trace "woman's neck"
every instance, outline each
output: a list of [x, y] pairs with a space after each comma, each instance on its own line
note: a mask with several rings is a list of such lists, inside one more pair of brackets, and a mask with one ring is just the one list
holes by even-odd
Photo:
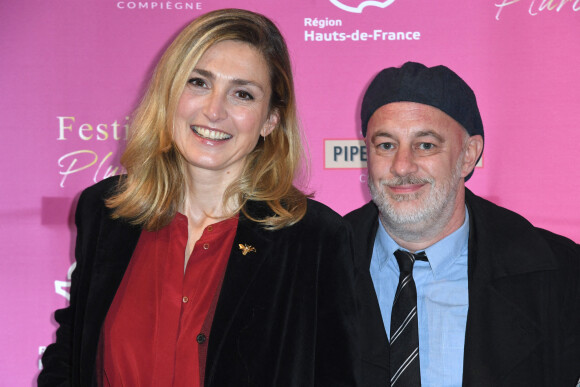
[[239, 178], [239, 173], [233, 173], [233, 171], [216, 171], [195, 169], [191, 168], [187, 177], [183, 203], [179, 211], [186, 215], [190, 223], [202, 225], [207, 223], [208, 217], [214, 220], [208, 223], [210, 224], [232, 215], [238, 205], [237, 198], [231, 198], [224, 204], [224, 196], [227, 189], [235, 180]]

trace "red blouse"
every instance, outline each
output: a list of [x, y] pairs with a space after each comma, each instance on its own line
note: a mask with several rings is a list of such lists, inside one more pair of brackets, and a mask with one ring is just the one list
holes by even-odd
[[186, 216], [178, 213], [169, 225], [156, 232], [143, 231], [125, 274], [106, 317], [102, 331], [99, 352], [101, 386], [203, 386], [203, 382], [209, 333], [219, 291], [236, 232], [239, 217], [234, 217], [206, 227], [201, 237], [196, 243], [184, 273], [185, 250], [188, 238], [188, 221]]

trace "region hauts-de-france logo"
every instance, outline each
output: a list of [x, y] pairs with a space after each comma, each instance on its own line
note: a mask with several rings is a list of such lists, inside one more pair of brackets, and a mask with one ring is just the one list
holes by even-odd
[[341, 9], [348, 12], [355, 13], [362, 13], [363, 9], [367, 7], [372, 7], [385, 8], [395, 2], [395, 0], [383, 0], [385, 1], [366, 0], [362, 1], [358, 0], [329, 0], [332, 4]]

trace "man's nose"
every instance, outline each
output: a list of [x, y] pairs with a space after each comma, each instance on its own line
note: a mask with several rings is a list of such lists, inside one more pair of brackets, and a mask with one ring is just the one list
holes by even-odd
[[393, 158], [390, 172], [395, 176], [406, 176], [410, 174], [415, 173], [418, 169], [412, 149], [405, 147], [400, 147], [397, 151]]

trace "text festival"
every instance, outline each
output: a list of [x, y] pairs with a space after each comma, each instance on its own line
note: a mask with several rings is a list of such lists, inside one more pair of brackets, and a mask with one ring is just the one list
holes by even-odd
[[[109, 152], [103, 157], [99, 159], [98, 153], [89, 149], [80, 149], [65, 154], [58, 159], [58, 164], [61, 169], [59, 173], [62, 177], [59, 187], [64, 188], [65, 182], [69, 175], [76, 174], [84, 171], [93, 173], [93, 182], [124, 172], [123, 167], [111, 165], [105, 166], [106, 163], [111, 161], [113, 156], [113, 152]], [[129, 117], [125, 117], [125, 123], [121, 124], [116, 120], [109, 124], [103, 123], [99, 123], [95, 125], [88, 123], [77, 124], [75, 116], [58, 116], [58, 136], [57, 140], [62, 141], [68, 140], [71, 138], [77, 138], [83, 141], [105, 141], [109, 140], [120, 141], [127, 141], [129, 125], [128, 123]]]

